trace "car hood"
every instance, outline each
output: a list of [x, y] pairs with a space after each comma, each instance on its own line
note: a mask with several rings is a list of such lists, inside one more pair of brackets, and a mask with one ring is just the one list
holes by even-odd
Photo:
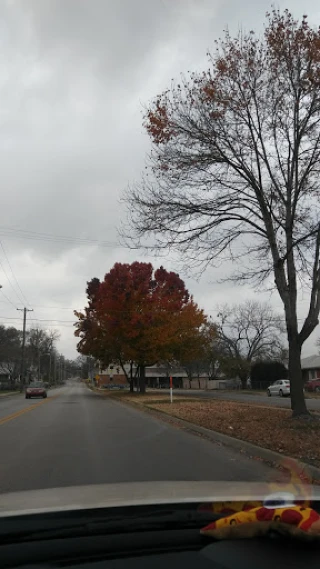
[[[263, 501], [275, 493], [284, 495], [288, 494], [288, 485], [282, 484], [273, 485], [265, 482], [257, 483], [238, 482], [166, 481], [124, 483], [63, 487], [4, 494], [0, 494], [0, 517], [24, 514], [114, 507], [184, 503], [195, 503], [225, 501], [246, 501], [259, 500]], [[295, 488], [294, 495], [296, 500], [320, 500], [320, 486], [309, 486], [301, 488], [301, 492]]]

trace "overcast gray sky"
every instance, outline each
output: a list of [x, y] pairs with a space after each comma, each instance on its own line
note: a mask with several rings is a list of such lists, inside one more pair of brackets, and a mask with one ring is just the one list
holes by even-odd
[[[73, 310], [84, 307], [86, 281], [95, 276], [102, 278], [115, 262], [132, 262], [136, 260], [151, 260], [157, 266], [159, 261], [118, 246], [117, 226], [124, 215], [124, 206], [119, 203], [121, 194], [129, 183], [139, 179], [149, 147], [149, 141], [142, 128], [142, 105], [167, 86], [180, 72], [207, 68], [206, 52], [227, 26], [234, 33], [238, 27], [261, 29], [266, 12], [272, 5], [266, 0], [84, 0], [0, 0], [0, 103], [1, 198], [0, 221], [0, 284], [4, 285], [0, 297], [0, 322], [20, 326], [20, 313], [15, 310], [25, 303], [35, 311], [28, 316], [29, 325], [40, 324], [45, 328], [58, 328], [62, 334], [59, 349], [68, 357], [76, 357], [76, 340], [73, 335]], [[214, 317], [217, 303], [240, 301], [253, 296], [251, 289], [217, 284], [221, 270], [212, 266], [199, 281], [188, 276], [185, 281], [196, 301]], [[276, 2], [280, 9], [289, 7], [297, 18], [306, 12], [312, 24], [320, 25], [320, 4], [315, 0]], [[316, 331], [305, 346], [304, 355], [315, 353]], [[162, 261], [166, 268], [176, 269], [174, 261], [168, 257]], [[282, 308], [275, 293], [270, 300], [275, 307]], [[306, 307], [302, 297], [300, 304], [301, 317]]]

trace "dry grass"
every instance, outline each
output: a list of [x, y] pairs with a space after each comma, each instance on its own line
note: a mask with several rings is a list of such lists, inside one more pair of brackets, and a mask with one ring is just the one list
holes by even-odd
[[168, 401], [170, 397], [166, 394], [158, 393], [153, 394], [148, 393], [142, 394], [135, 392], [131, 393], [127, 390], [109, 390], [107, 389], [103, 390], [93, 389], [94, 391], [100, 393], [98, 394], [105, 397], [109, 397], [117, 399], [126, 400], [139, 404], [144, 404], [151, 401]]
[[149, 408], [153, 408], [203, 427], [237, 438], [300, 460], [307, 463], [320, 467], [319, 439], [320, 435], [320, 420], [309, 421], [292, 419], [290, 410], [277, 408], [272, 408], [227, 401], [213, 401], [186, 400], [177, 401], [172, 404], [164, 402], [145, 402]]
[[306, 392], [305, 395], [305, 399], [320, 399], [320, 393], [312, 392]]
[[[131, 393], [127, 390], [120, 391], [114, 390], [93, 390], [98, 392], [102, 396], [121, 400], [136, 404], [139, 406], [146, 406], [150, 404], [156, 404], [169, 403], [169, 395], [164, 393], [148, 393], [142, 394], [135, 392]], [[174, 398], [180, 402], [200, 401], [196, 398], [186, 397], [179, 395]]]

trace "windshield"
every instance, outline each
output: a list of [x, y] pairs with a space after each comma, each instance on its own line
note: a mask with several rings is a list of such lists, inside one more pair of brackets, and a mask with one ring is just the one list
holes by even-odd
[[255, 2], [196, 0], [14, 0], [0, 3], [1, 46], [0, 55], [0, 137], [1, 159], [0, 258], [0, 496], [21, 491], [30, 492], [112, 484], [152, 483], [182, 483], [207, 482], [275, 483], [283, 474], [282, 460], [289, 458], [301, 465], [309, 480], [319, 480], [320, 390], [319, 320], [320, 300], [320, 206], [319, 193], [320, 129], [320, 12], [315, 0], [289, 0], [273, 9], [270, 0]]

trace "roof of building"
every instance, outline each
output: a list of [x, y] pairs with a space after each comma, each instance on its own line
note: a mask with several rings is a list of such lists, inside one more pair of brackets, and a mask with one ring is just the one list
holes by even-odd
[[301, 365], [302, 369], [314, 369], [319, 368], [320, 370], [320, 355], [315, 355], [311, 356], [304, 358], [301, 359]]

